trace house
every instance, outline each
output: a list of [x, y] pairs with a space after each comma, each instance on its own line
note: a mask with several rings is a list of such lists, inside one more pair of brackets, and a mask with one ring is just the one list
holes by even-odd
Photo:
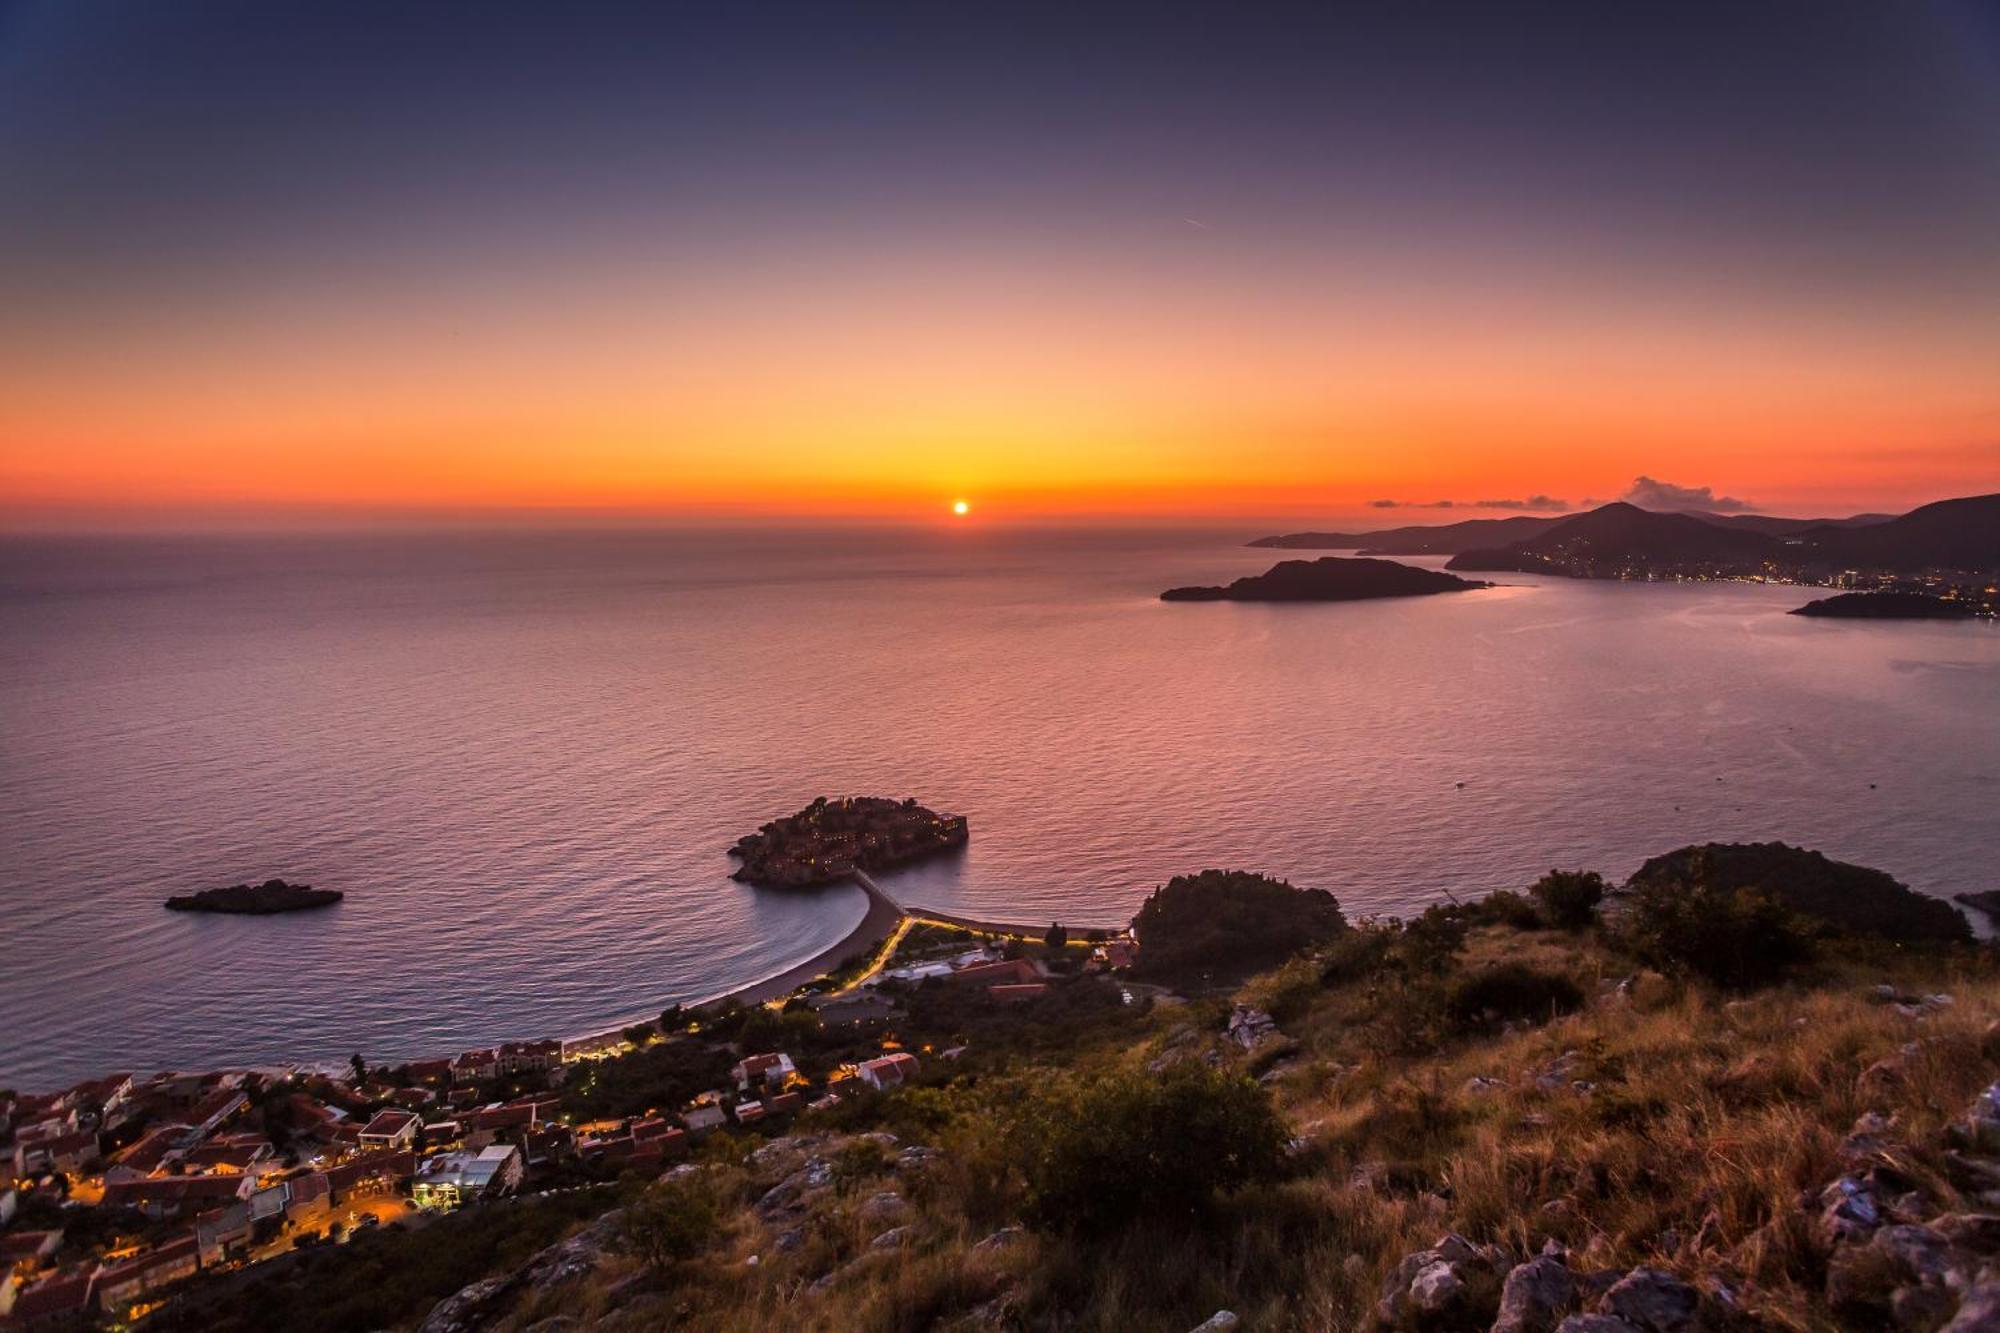
[[772, 1095], [765, 1099], [766, 1108], [773, 1114], [795, 1114], [803, 1108], [803, 1098], [800, 1092], [794, 1090], [785, 1093]]
[[740, 1091], [749, 1091], [754, 1083], [781, 1087], [797, 1071], [788, 1053], [777, 1052], [749, 1056], [731, 1068], [731, 1075]]
[[95, 1303], [94, 1272], [86, 1271], [49, 1278], [20, 1291], [8, 1316], [10, 1327], [25, 1329], [51, 1329], [81, 1326], [88, 1320]]
[[1093, 950], [1093, 958], [1112, 970], [1127, 970], [1136, 963], [1138, 952], [1137, 941], [1122, 938], [1107, 941]]
[[107, 1183], [148, 1177], [160, 1170], [171, 1160], [177, 1159], [183, 1154], [179, 1144], [189, 1131], [185, 1125], [171, 1124], [154, 1128], [119, 1155], [104, 1175]]
[[1046, 983], [1036, 983], [991, 985], [987, 989], [988, 996], [1001, 1002], [1016, 1003], [1038, 998], [1045, 994], [1048, 988]]
[[691, 1108], [681, 1116], [690, 1134], [703, 1134], [723, 1125], [727, 1119], [720, 1106], [706, 1105]]
[[325, 1171], [335, 1202], [352, 1195], [366, 1195], [390, 1192], [416, 1172], [416, 1154], [410, 1150], [373, 1152]]
[[132, 1207], [158, 1220], [194, 1214], [241, 1200], [251, 1192], [253, 1183], [250, 1177], [242, 1175], [214, 1175], [149, 1178], [107, 1184], [103, 1194], [103, 1207]]
[[109, 1115], [121, 1106], [133, 1092], [134, 1082], [131, 1073], [115, 1073], [99, 1079], [79, 1083], [64, 1095], [77, 1108], [94, 1108], [104, 1115]]
[[313, 1226], [325, 1220], [331, 1208], [331, 1181], [325, 1173], [316, 1172], [293, 1177], [284, 1182], [287, 1189], [285, 1215], [288, 1221], [299, 1226]]
[[183, 1117], [199, 1137], [206, 1137], [248, 1103], [245, 1095], [229, 1087], [220, 1087], [199, 1099]]
[[423, 1125], [422, 1132], [427, 1147], [433, 1149], [446, 1148], [454, 1145], [461, 1141], [463, 1134], [462, 1123], [457, 1120], [438, 1120], [427, 1122]]
[[59, 1229], [9, 1232], [0, 1236], [0, 1271], [7, 1271], [23, 1266], [38, 1268], [55, 1253], [62, 1243], [63, 1233]]
[[107, 1311], [115, 1311], [129, 1305], [147, 1293], [193, 1274], [200, 1269], [199, 1244], [195, 1234], [186, 1234], [159, 1246], [146, 1253], [113, 1266], [99, 1268], [95, 1276], [95, 1293], [100, 1306]]
[[412, 1182], [412, 1198], [418, 1207], [441, 1210], [456, 1208], [469, 1201], [506, 1192], [518, 1186], [524, 1173], [520, 1150], [510, 1145], [495, 1145], [476, 1153], [450, 1153], [426, 1160]]
[[560, 1065], [563, 1058], [563, 1043], [555, 1040], [525, 1042], [508, 1042], [498, 1047], [497, 1058], [501, 1071], [506, 1073], [545, 1072]]
[[250, 1239], [253, 1225], [249, 1204], [243, 1200], [201, 1215], [195, 1219], [195, 1233], [202, 1264], [209, 1265], [219, 1263], [229, 1256], [230, 1248], [244, 1246]]
[[969, 983], [989, 986], [1001, 984], [1028, 984], [1043, 980], [1043, 975], [1032, 961], [1025, 959], [1006, 959], [977, 963], [954, 971], [950, 978], [953, 983]]
[[45, 1170], [75, 1176], [102, 1161], [96, 1133], [89, 1131], [75, 1131], [41, 1138], [31, 1143], [23, 1142], [17, 1144], [15, 1155], [15, 1170], [22, 1176]]
[[454, 1083], [467, 1083], [494, 1078], [498, 1072], [498, 1058], [495, 1050], [485, 1049], [462, 1053], [451, 1062], [451, 1078]]
[[857, 1069], [857, 1076], [865, 1083], [880, 1091], [900, 1086], [917, 1072], [918, 1060], [907, 1052], [896, 1052], [889, 1055], [862, 1062]]
[[231, 1135], [222, 1140], [205, 1143], [186, 1151], [182, 1159], [186, 1171], [191, 1174], [263, 1174], [258, 1168], [273, 1159], [272, 1148], [268, 1141], [254, 1135]]
[[359, 1143], [363, 1150], [395, 1150], [413, 1147], [420, 1124], [419, 1118], [410, 1111], [398, 1109], [386, 1109], [377, 1113], [360, 1131]]
[[767, 1114], [764, 1104], [757, 1100], [747, 1100], [735, 1104], [734, 1113], [739, 1124], [748, 1125], [762, 1120]]
[[450, 1082], [454, 1061], [444, 1058], [411, 1061], [407, 1067], [407, 1076], [412, 1082], [439, 1085]]

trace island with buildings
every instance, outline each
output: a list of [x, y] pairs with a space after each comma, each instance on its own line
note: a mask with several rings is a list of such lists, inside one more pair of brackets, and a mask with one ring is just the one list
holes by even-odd
[[171, 911], [248, 915], [268, 915], [326, 907], [342, 901], [345, 894], [340, 890], [319, 889], [274, 878], [257, 885], [242, 884], [170, 897], [164, 904]]
[[1272, 602], [1347, 601], [1427, 595], [1483, 589], [1494, 585], [1381, 559], [1326, 557], [1315, 560], [1284, 560], [1262, 575], [1239, 578], [1225, 586], [1196, 586], [1173, 588], [1161, 594], [1162, 601], [1251, 601]]
[[935, 812], [911, 798], [853, 797], [830, 800], [821, 796], [796, 814], [770, 822], [742, 838], [729, 851], [742, 862], [731, 878], [761, 886], [792, 889], [818, 887], [848, 881], [856, 871], [887, 870], [965, 846], [970, 833], [965, 816]]

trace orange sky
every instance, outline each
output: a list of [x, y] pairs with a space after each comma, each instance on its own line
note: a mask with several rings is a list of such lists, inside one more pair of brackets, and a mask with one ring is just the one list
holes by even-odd
[[1938, 311], [1843, 320], [1635, 280], [1548, 291], [1526, 280], [1442, 289], [1330, 265], [1280, 276], [1236, 261], [1213, 231], [1186, 240], [1178, 285], [1156, 281], [1172, 254], [1118, 268], [1058, 254], [979, 264], [849, 261], [833, 273], [780, 273], [757, 285], [634, 283], [612, 273], [433, 285], [419, 294], [374, 290], [215, 293], [196, 319], [163, 310], [166, 326], [42, 328], [9, 344], [0, 386], [0, 485], [15, 516], [88, 509], [281, 511], [290, 506], [573, 508], [679, 513], [915, 517], [963, 494], [986, 516], [1344, 514], [1379, 498], [1611, 497], [1641, 471], [1782, 509], [1899, 506], [1993, 487], [2000, 470], [2000, 339]]
[[924, 519], [965, 496], [979, 520], [1286, 516], [1411, 521], [1373, 500], [1612, 499], [1641, 473], [1796, 514], [1894, 508], [2000, 487], [2000, 152], [1991, 64], [1948, 25], [1859, 14], [1801, 27], [1718, 6], [1697, 27], [1587, 7], [1550, 37], [1467, 10], [1453, 45], [1422, 24], [1287, 14], [1152, 35], [1063, 23], [1047, 36], [831, 23], [800, 9], [794, 43], [767, 22], [578, 27], [553, 70], [540, 18], [515, 31], [503, 5], [478, 43], [448, 24], [408, 32], [409, 59], [385, 62], [370, 27], [327, 14], [208, 30], [164, 12], [93, 24], [58, 5], [25, 9], [0, 60], [0, 526], [326, 521], [348, 512]]

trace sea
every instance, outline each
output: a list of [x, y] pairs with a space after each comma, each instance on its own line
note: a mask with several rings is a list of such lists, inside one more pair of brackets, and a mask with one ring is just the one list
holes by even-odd
[[[1989, 623], [1856, 623], [1789, 617], [1811, 590], [1741, 583], [1621, 583], [1504, 575], [1494, 589], [1365, 604], [1161, 603], [1161, 589], [1257, 573], [1288, 553], [1245, 548], [1256, 528], [1078, 531], [971, 524], [932, 528], [381, 533], [273, 537], [13, 538], [0, 543], [0, 1087], [41, 1090], [105, 1072], [393, 1059], [601, 1029], [774, 974], [842, 938], [865, 911], [858, 889], [775, 893], [730, 880], [735, 838], [822, 795], [903, 795], [970, 818], [967, 850], [886, 879], [902, 902], [1008, 921], [1118, 924], [1176, 873], [1243, 867], [1334, 892], [1351, 915], [1400, 914], [1529, 882], [1553, 866], [1627, 875], [1646, 857], [1696, 840], [1782, 840], [1883, 869], [1931, 895], [2000, 887], [2000, 629]], [[171, 913], [167, 896], [272, 876], [345, 892], [336, 908], [263, 919]]]

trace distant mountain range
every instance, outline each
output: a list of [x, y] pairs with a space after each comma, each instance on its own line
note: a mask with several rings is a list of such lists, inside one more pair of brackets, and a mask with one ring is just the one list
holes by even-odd
[[1370, 533], [1305, 532], [1258, 539], [1251, 546], [1299, 549], [1351, 549], [1374, 555], [1449, 554], [1451, 569], [1524, 571], [1591, 576], [1640, 576], [1676, 573], [1750, 573], [1762, 570], [1855, 569], [1911, 574], [1929, 569], [1975, 571], [2000, 569], [2000, 494], [1933, 502], [1901, 516], [1866, 514], [1839, 519], [1799, 519], [1754, 515], [1648, 511], [1621, 501], [1558, 519], [1527, 516], [1398, 528]]
[[[1441, 525], [1413, 525], [1369, 532], [1327, 532], [1311, 531], [1262, 537], [1247, 544], [1257, 548], [1352, 550], [1362, 555], [1390, 555], [1457, 554], [1469, 550], [1495, 549], [1531, 539], [1584, 515], [1548, 517], [1522, 516], [1465, 520]], [[1681, 511], [1692, 517], [1716, 526], [1782, 536], [1823, 527], [1861, 527], [1891, 522], [1896, 515], [1864, 514], [1843, 518], [1788, 518], [1754, 514], [1726, 515], [1700, 511]]]

